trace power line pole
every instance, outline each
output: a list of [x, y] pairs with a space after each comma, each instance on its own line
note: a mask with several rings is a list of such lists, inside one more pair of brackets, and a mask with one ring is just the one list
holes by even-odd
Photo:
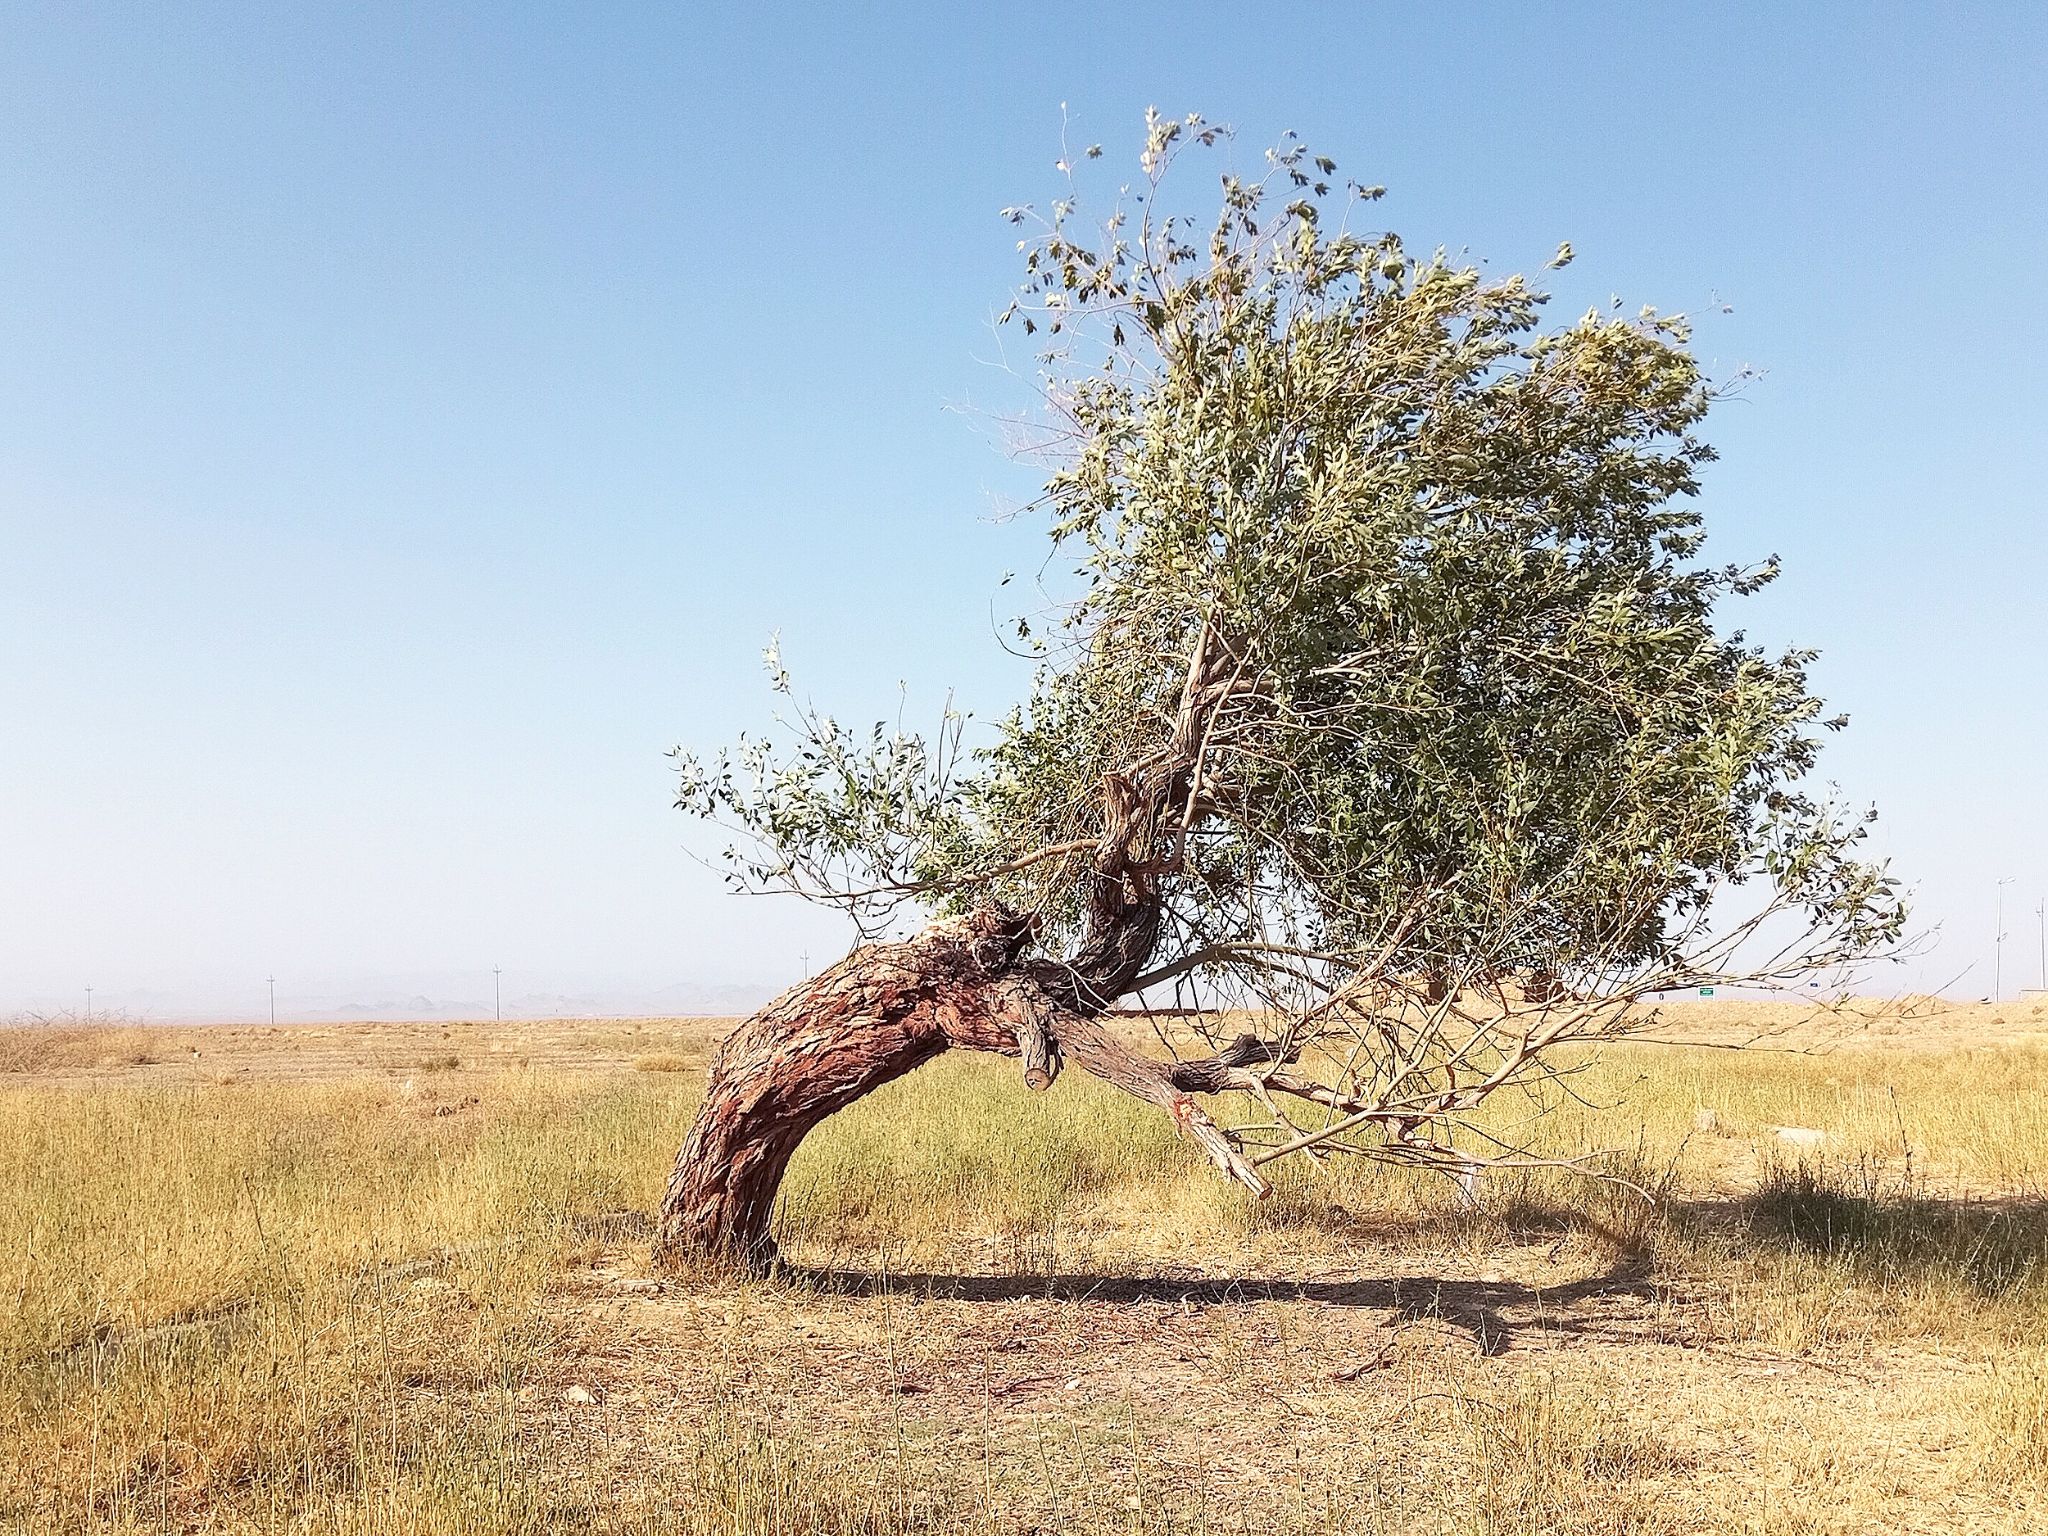
[[275, 1028], [276, 1024], [275, 986], [275, 978], [273, 973], [267, 977], [269, 993], [269, 1015], [271, 1027]]
[[2040, 984], [2043, 991], [2048, 993], [2048, 899], [2044, 899], [2037, 907], [2037, 918], [2039, 925], [2040, 951]]
[[92, 996], [94, 988], [88, 983], [85, 987], [85, 1022], [90, 1023], [92, 1016]]
[[1992, 1001], [1999, 1001], [2002, 996], [2002, 948], [2006, 935], [2003, 929], [2002, 907], [2004, 886], [2012, 882], [2012, 876], [1996, 881], [1996, 931], [1994, 941], [1994, 983]]
[[501, 982], [500, 984], [501, 968], [494, 965], [493, 969], [494, 987], [494, 1014], [497, 1022], [502, 1023]]

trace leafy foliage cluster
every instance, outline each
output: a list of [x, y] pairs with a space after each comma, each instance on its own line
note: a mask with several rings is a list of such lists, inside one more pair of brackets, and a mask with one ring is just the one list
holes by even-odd
[[754, 740], [708, 761], [680, 753], [682, 806], [746, 834], [730, 856], [742, 884], [797, 889], [882, 925], [906, 902], [931, 910], [997, 903], [1035, 915], [1045, 952], [1065, 953], [1086, 925], [1086, 878], [1110, 840], [1156, 894], [1162, 926], [1146, 981], [1329, 996], [1401, 978], [1443, 991], [1516, 977], [1589, 995], [1723, 978], [1779, 979], [1852, 962], [1897, 940], [1905, 914], [1892, 879], [1859, 855], [1866, 824], [1802, 788], [1827, 719], [1805, 676], [1811, 652], [1769, 653], [1715, 623], [1721, 606], [1770, 582], [1777, 567], [1706, 564], [1695, 496], [1712, 451], [1698, 433], [1714, 397], [1679, 317], [1598, 312], [1547, 328], [1541, 290], [1360, 226], [1381, 190], [1339, 180], [1333, 163], [1286, 139], [1254, 179], [1222, 176], [1220, 215], [1206, 227], [1168, 209], [1166, 176], [1179, 156], [1223, 141], [1211, 124], [1150, 116], [1140, 178], [1091, 226], [1068, 195], [1043, 214], [1016, 207], [1027, 279], [1004, 318], [1034, 336], [1056, 463], [1038, 507], [1083, 580], [1044, 637], [1034, 688], [981, 752], [966, 754], [955, 715], [930, 739], [879, 728], [865, 740], [806, 707], [790, 752]]

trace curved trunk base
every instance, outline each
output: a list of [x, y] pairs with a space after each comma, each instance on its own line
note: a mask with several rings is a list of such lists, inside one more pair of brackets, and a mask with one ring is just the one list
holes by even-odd
[[805, 1135], [823, 1118], [957, 1044], [1017, 1054], [1017, 1036], [990, 1013], [997, 983], [1025, 941], [1021, 926], [987, 918], [937, 927], [910, 941], [862, 949], [785, 995], [747, 1021], [721, 1044], [711, 1062], [705, 1098], [668, 1182], [656, 1229], [656, 1255], [665, 1261], [712, 1257], [764, 1269], [776, 1256], [769, 1228], [776, 1195], [791, 1156]]
[[1050, 1087], [1064, 1058], [1167, 1111], [1222, 1170], [1263, 1196], [1269, 1187], [1189, 1094], [1226, 1087], [1223, 1076], [1247, 1058], [1169, 1064], [1138, 1056], [1062, 995], [1067, 974], [1057, 967], [1019, 961], [1028, 937], [1020, 921], [996, 914], [940, 925], [911, 940], [859, 950], [750, 1018], [720, 1045], [712, 1060], [705, 1098], [668, 1181], [656, 1227], [655, 1258], [670, 1267], [704, 1259], [764, 1271], [778, 1258], [770, 1227], [776, 1195], [790, 1158], [805, 1135], [827, 1116], [955, 1046], [1021, 1057], [1028, 1087]]

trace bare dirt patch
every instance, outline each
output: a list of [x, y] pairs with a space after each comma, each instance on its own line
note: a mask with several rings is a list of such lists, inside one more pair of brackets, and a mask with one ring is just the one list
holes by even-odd
[[[2048, 1509], [2025, 1493], [1993, 1495], [1973, 1480], [1954, 1400], [1982, 1369], [1938, 1347], [1886, 1346], [1835, 1359], [1786, 1355], [1721, 1338], [1711, 1298], [1614, 1263], [1592, 1272], [1540, 1245], [1492, 1253], [1484, 1276], [1431, 1267], [1415, 1250], [1371, 1249], [1345, 1268], [1285, 1274], [1274, 1261], [1243, 1274], [1129, 1273], [1126, 1265], [1053, 1275], [800, 1270], [778, 1284], [684, 1285], [651, 1276], [633, 1245], [611, 1248], [561, 1282], [556, 1336], [518, 1411], [552, 1436], [581, 1436], [589, 1464], [626, 1497], [657, 1497], [667, 1469], [689, 1458], [707, 1413], [804, 1445], [830, 1463], [863, 1467], [910, 1504], [980, 1508], [1000, 1530], [1128, 1528], [1144, 1512], [1211, 1510], [1219, 1527], [1278, 1530], [2005, 1531], [2035, 1530]], [[1567, 1467], [1550, 1466], [1564, 1422], [1581, 1432]]]

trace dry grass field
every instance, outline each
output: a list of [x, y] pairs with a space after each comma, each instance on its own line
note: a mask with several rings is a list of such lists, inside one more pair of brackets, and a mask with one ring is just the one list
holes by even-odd
[[1537, 1132], [1557, 1152], [1603, 1148], [1660, 1202], [1555, 1172], [1488, 1176], [1471, 1202], [1444, 1181], [1360, 1165], [1288, 1168], [1280, 1193], [1257, 1207], [1196, 1162], [1158, 1114], [1070, 1073], [1047, 1095], [1026, 1094], [1008, 1062], [950, 1056], [829, 1122], [801, 1150], [780, 1223], [794, 1272], [759, 1283], [650, 1273], [645, 1220], [690, 1114], [716, 1021], [0, 1030], [0, 1529], [22, 1531], [897, 1533], [902, 1532], [2023, 1532], [2048, 1528], [2048, 1015], [2036, 1001], [1792, 1033], [1753, 1053], [1719, 1048], [1786, 1017], [1755, 1004], [1674, 1008], [1667, 1043], [1610, 1049]]

